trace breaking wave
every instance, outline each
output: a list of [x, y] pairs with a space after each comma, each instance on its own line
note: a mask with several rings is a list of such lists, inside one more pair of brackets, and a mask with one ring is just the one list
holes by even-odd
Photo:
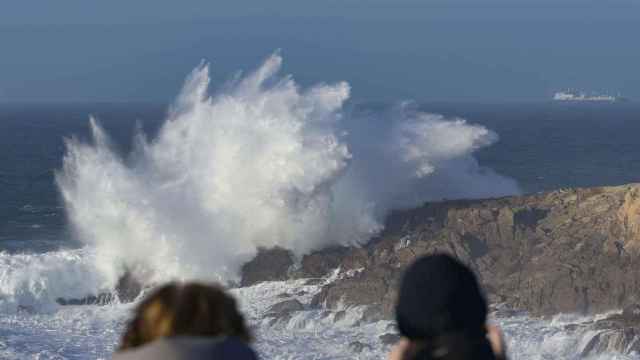
[[275, 53], [252, 73], [235, 80], [209, 95], [209, 66], [201, 63], [188, 77], [157, 136], [151, 140], [139, 131], [132, 154], [120, 155], [95, 119], [90, 120], [93, 142], [85, 143], [73, 138], [67, 140], [63, 166], [56, 177], [71, 223], [79, 240], [95, 251], [96, 267], [106, 281], [114, 284], [125, 268], [145, 269], [150, 281], [173, 279], [214, 279], [225, 282], [237, 280], [241, 266], [255, 255], [259, 247], [277, 246], [291, 250], [297, 256], [331, 245], [355, 245], [364, 243], [381, 230], [385, 216], [390, 209], [417, 205], [429, 199], [496, 196], [520, 192], [515, 182], [479, 165], [473, 155], [474, 151], [494, 143], [499, 136], [484, 127], [470, 124], [462, 119], [447, 119], [439, 115], [421, 113], [404, 104], [381, 119], [351, 119], [343, 109], [351, 91], [348, 83], [324, 84], [302, 89], [290, 76], [278, 76], [283, 58]]
[[57, 309], [56, 298], [80, 298], [92, 294], [97, 294], [113, 287], [113, 283], [96, 268], [96, 253], [85, 248], [74, 250], [64, 250], [35, 254], [13, 254], [5, 252], [0, 252], [0, 313], [9, 314], [17, 311], [32, 312], [50, 312]]

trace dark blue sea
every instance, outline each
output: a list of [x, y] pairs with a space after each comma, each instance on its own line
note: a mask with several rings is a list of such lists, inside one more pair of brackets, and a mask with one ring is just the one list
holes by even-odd
[[[167, 131], [160, 130], [169, 108], [161, 104], [0, 104], [0, 359], [107, 359], [115, 349], [130, 313], [130, 303], [105, 306], [58, 306], [56, 298], [77, 298], [113, 289], [122, 261], [145, 262], [155, 271], [192, 278], [196, 269], [212, 277], [227, 266], [239, 266], [233, 255], [243, 254], [240, 241], [250, 250], [264, 237], [252, 238], [252, 227], [259, 221], [297, 231], [294, 240], [312, 240], [314, 234], [298, 224], [323, 225], [325, 211], [316, 212], [314, 206], [325, 204], [327, 187], [332, 185], [339, 212], [338, 225], [362, 231], [378, 228], [366, 203], [370, 199], [391, 204], [389, 194], [403, 195], [405, 185], [435, 199], [440, 191], [471, 195], [529, 193], [560, 188], [621, 184], [640, 181], [640, 105], [629, 103], [612, 104], [560, 103], [492, 104], [436, 103], [413, 104], [413, 115], [385, 128], [397, 105], [348, 104], [340, 121], [348, 123], [352, 158], [332, 142], [326, 122], [335, 120], [323, 112], [326, 96], [342, 96], [336, 89], [313, 97], [317, 112], [304, 112], [308, 103], [289, 92], [283, 102], [278, 93], [268, 93], [277, 106], [263, 107], [262, 94], [238, 107], [201, 100]], [[331, 322], [322, 309], [303, 310], [282, 326], [264, 320], [265, 310], [280, 300], [281, 293], [302, 294], [299, 300], [306, 303], [321, 288], [294, 281], [261, 284], [232, 290], [258, 332], [256, 347], [264, 359], [298, 359], [301, 351], [311, 358], [348, 359], [356, 357], [346, 345], [355, 341], [370, 343], [370, 349], [356, 356], [363, 359], [380, 359], [389, 351], [377, 339], [394, 325], [387, 321], [361, 325], [357, 309], [349, 311], [345, 319]], [[493, 319], [505, 330], [512, 359], [549, 358], [580, 359], [580, 350], [594, 334], [568, 334], [566, 324], [591, 320], [562, 315], [552, 321], [522, 315]], [[112, 146], [91, 145], [90, 116], [97, 117]], [[132, 154], [134, 134], [140, 130], [150, 139], [139, 163], [126, 161]], [[75, 167], [63, 172], [69, 194], [66, 203], [56, 185], [56, 173], [61, 170], [66, 155]], [[75, 208], [74, 219], [86, 236], [84, 244], [67, 218], [69, 202]], [[399, 142], [385, 142], [383, 128], [392, 130]], [[242, 115], [259, 108], [260, 124]], [[308, 134], [300, 133], [300, 117], [309, 123]], [[603, 359], [632, 359], [613, 353]], [[66, 149], [64, 138], [80, 140]], [[215, 120], [220, 113], [237, 119]], [[339, 166], [350, 166], [350, 172], [342, 173]], [[364, 192], [368, 186], [383, 194]], [[301, 243], [282, 242], [295, 249]], [[308, 217], [298, 217], [300, 211], [309, 211]], [[287, 117], [296, 116], [290, 127]], [[405, 204], [420, 204], [421, 198]]]
[[[531, 193], [559, 188], [615, 185], [640, 181], [640, 105], [631, 103], [614, 104], [564, 103], [541, 103], [503, 104], [426, 103], [419, 106], [422, 111], [442, 114], [448, 117], [462, 117], [470, 123], [483, 125], [499, 134], [499, 142], [478, 151], [475, 155], [480, 164], [516, 180], [524, 193]], [[152, 137], [167, 114], [166, 104], [84, 103], [78, 104], [0, 104], [0, 249], [9, 250], [21, 249], [42, 250], [55, 248], [69, 239], [64, 212], [54, 179], [54, 172], [60, 168], [64, 150], [63, 138], [71, 137], [88, 138], [89, 130], [88, 119], [90, 115], [97, 117], [116, 143], [120, 151], [125, 154], [129, 151], [135, 127], [140, 126]], [[369, 112], [382, 111], [386, 105], [359, 105], [356, 111], [365, 110]]]

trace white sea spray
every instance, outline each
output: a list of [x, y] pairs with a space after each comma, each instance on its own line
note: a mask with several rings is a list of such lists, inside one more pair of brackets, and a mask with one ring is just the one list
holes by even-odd
[[[124, 156], [115, 150], [106, 134], [95, 119], [91, 120], [92, 144], [69, 138], [63, 168], [57, 175], [57, 180], [70, 220], [79, 240], [97, 251], [97, 270], [114, 283], [126, 268], [146, 269], [154, 281], [173, 279], [214, 279], [224, 282], [238, 279], [240, 267], [256, 254], [257, 248], [277, 246], [290, 250], [297, 256], [331, 245], [360, 245], [381, 230], [386, 214], [393, 208], [415, 206], [427, 200], [449, 197], [481, 197], [518, 193], [516, 182], [481, 167], [473, 157], [473, 152], [496, 141], [497, 135], [484, 127], [470, 124], [463, 120], [412, 111], [404, 105], [382, 125], [352, 126], [356, 122], [346, 118], [343, 107], [351, 89], [347, 83], [319, 84], [303, 90], [290, 76], [277, 76], [283, 59], [275, 53], [255, 71], [228, 84], [212, 95], [208, 94], [209, 68], [205, 63], [198, 66], [188, 78], [157, 137], [148, 140], [144, 134], [137, 134], [134, 153]], [[376, 139], [367, 138], [366, 134], [378, 134]]]

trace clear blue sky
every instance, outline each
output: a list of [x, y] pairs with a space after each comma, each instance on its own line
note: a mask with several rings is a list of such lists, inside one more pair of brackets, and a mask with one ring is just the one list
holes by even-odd
[[542, 0], [475, 1], [467, 0], [318, 0], [313, 2], [301, 0], [237, 0], [230, 2], [195, 0], [120, 0], [100, 1], [78, 0], [3, 0], [0, 12], [0, 101], [169, 101], [177, 92], [185, 75], [202, 59], [210, 60], [215, 83], [227, 79], [237, 70], [253, 68], [275, 49], [281, 49], [285, 62], [285, 71], [304, 84], [345, 80], [353, 85], [353, 97], [364, 100], [432, 100], [511, 101], [545, 99], [555, 90], [571, 87], [592, 91], [619, 92], [628, 97], [640, 99], [640, 1]]

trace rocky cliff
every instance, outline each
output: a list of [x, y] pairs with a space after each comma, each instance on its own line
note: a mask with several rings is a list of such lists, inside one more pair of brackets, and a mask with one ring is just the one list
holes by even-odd
[[419, 208], [391, 213], [388, 219], [385, 230], [367, 245], [360, 248], [337, 248], [321, 251], [304, 257], [296, 267], [290, 255], [281, 250], [263, 251], [257, 259], [245, 267], [243, 284], [247, 285], [263, 280], [273, 280], [294, 277], [319, 277], [337, 267], [352, 273], [325, 286], [313, 301], [313, 305], [331, 308], [353, 305], [368, 305], [370, 319], [391, 318], [398, 284], [403, 269], [418, 256], [435, 252], [448, 252], [475, 269], [491, 303], [526, 311], [533, 315], [545, 316], [560, 313], [599, 313], [640, 303], [640, 183], [625, 186], [559, 190], [545, 193], [496, 199], [429, 203]]

